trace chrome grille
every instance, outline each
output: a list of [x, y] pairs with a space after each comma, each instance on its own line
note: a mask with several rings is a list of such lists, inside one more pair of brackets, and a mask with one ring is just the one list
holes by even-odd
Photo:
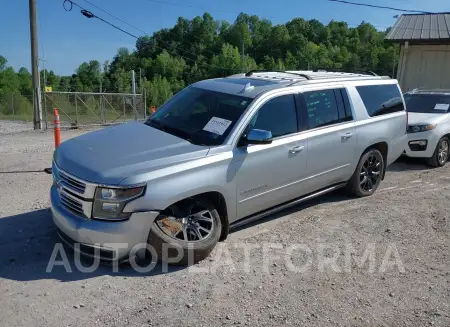
[[62, 192], [60, 192], [60, 196], [61, 204], [69, 210], [74, 213], [81, 216], [85, 216], [84, 214], [83, 207], [82, 203], [68, 196]]
[[60, 170], [59, 169], [58, 174], [60, 178], [60, 183], [64, 186], [75, 191], [83, 194], [85, 190], [86, 186], [86, 184], [69, 176], [62, 171]]

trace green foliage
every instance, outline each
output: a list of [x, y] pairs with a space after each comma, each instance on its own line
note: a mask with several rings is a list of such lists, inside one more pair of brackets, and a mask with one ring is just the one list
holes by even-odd
[[143, 85], [148, 92], [148, 96], [149, 102], [153, 105], [158, 107], [161, 105], [169, 98], [173, 95], [171, 88], [171, 84], [169, 82], [166, 78], [159, 75], [157, 75], [150, 81], [146, 81]]
[[238, 48], [226, 43], [222, 47], [221, 54], [213, 56], [211, 63], [213, 72], [213, 75], [218, 76], [225, 76], [234, 74], [245, 71], [240, 53], [239, 52]]
[[[161, 29], [153, 34], [140, 37], [136, 43], [136, 49], [120, 48], [112, 59], [101, 64], [97, 60], [81, 63], [72, 76], [58, 76], [52, 71], [41, 71], [41, 81], [46, 75], [46, 86], [52, 86], [54, 91], [102, 92], [131, 92], [131, 70], [135, 70], [137, 78], [137, 91], [147, 93], [148, 106], [153, 105], [160, 106], [171, 96], [187, 85], [203, 79], [226, 76], [255, 69], [281, 70], [335, 69], [351, 71], [373, 71], [381, 75], [390, 75], [398, 62], [399, 46], [383, 42], [386, 32], [380, 32], [373, 26], [365, 22], [354, 28], [349, 27], [346, 22], [332, 21], [326, 25], [317, 20], [307, 20], [300, 18], [295, 18], [285, 24], [272, 25], [271, 21], [243, 13], [239, 14], [234, 23], [215, 20], [208, 12], [200, 16], [190, 19], [180, 17], [172, 28]], [[17, 72], [7, 65], [7, 60], [0, 55], [0, 113], [9, 113], [12, 101], [30, 101], [32, 92], [31, 74], [23, 67]], [[32, 110], [30, 105], [24, 107], [24, 111]]]

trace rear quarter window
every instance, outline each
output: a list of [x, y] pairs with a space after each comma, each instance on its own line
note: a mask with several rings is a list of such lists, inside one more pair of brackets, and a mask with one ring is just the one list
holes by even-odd
[[388, 114], [405, 110], [404, 104], [402, 100], [401, 94], [397, 85], [395, 84], [390, 84], [388, 85], [377, 85], [357, 86], [356, 88], [361, 97], [369, 115], [372, 117], [381, 115]]

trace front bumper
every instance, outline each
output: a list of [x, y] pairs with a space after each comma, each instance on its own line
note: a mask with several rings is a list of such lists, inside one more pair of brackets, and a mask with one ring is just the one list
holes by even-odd
[[[64, 242], [85, 256], [94, 257], [100, 257], [100, 259], [110, 261], [115, 260], [122, 261], [126, 261], [132, 248], [138, 244], [142, 244], [147, 242], [148, 235], [155, 218], [158, 216], [159, 212], [154, 211], [133, 213], [129, 219], [124, 221], [112, 221], [96, 220], [78, 216], [71, 212], [61, 205], [59, 193], [56, 187], [52, 185], [50, 193], [52, 216], [61, 238]], [[143, 255], [146, 249], [142, 248], [136, 255]], [[75, 246], [78, 242], [79, 246]]]
[[[435, 150], [440, 137], [435, 136], [432, 131], [425, 131], [427, 132], [412, 133], [408, 133], [408, 141], [405, 148], [405, 155], [409, 157], [425, 158], [429, 158], [433, 156]], [[410, 146], [409, 142], [414, 141], [423, 141], [428, 141], [426, 146], [423, 151], [417, 146]]]

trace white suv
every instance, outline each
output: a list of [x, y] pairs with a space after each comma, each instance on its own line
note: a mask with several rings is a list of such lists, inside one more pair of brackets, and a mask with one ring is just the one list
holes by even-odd
[[408, 133], [408, 145], [405, 150], [405, 154], [410, 157], [415, 157], [426, 158], [429, 165], [435, 167], [442, 167], [447, 161], [449, 156], [450, 132], [450, 115], [449, 111], [450, 105], [450, 90], [446, 91], [440, 90], [414, 90], [404, 95], [409, 120]]

